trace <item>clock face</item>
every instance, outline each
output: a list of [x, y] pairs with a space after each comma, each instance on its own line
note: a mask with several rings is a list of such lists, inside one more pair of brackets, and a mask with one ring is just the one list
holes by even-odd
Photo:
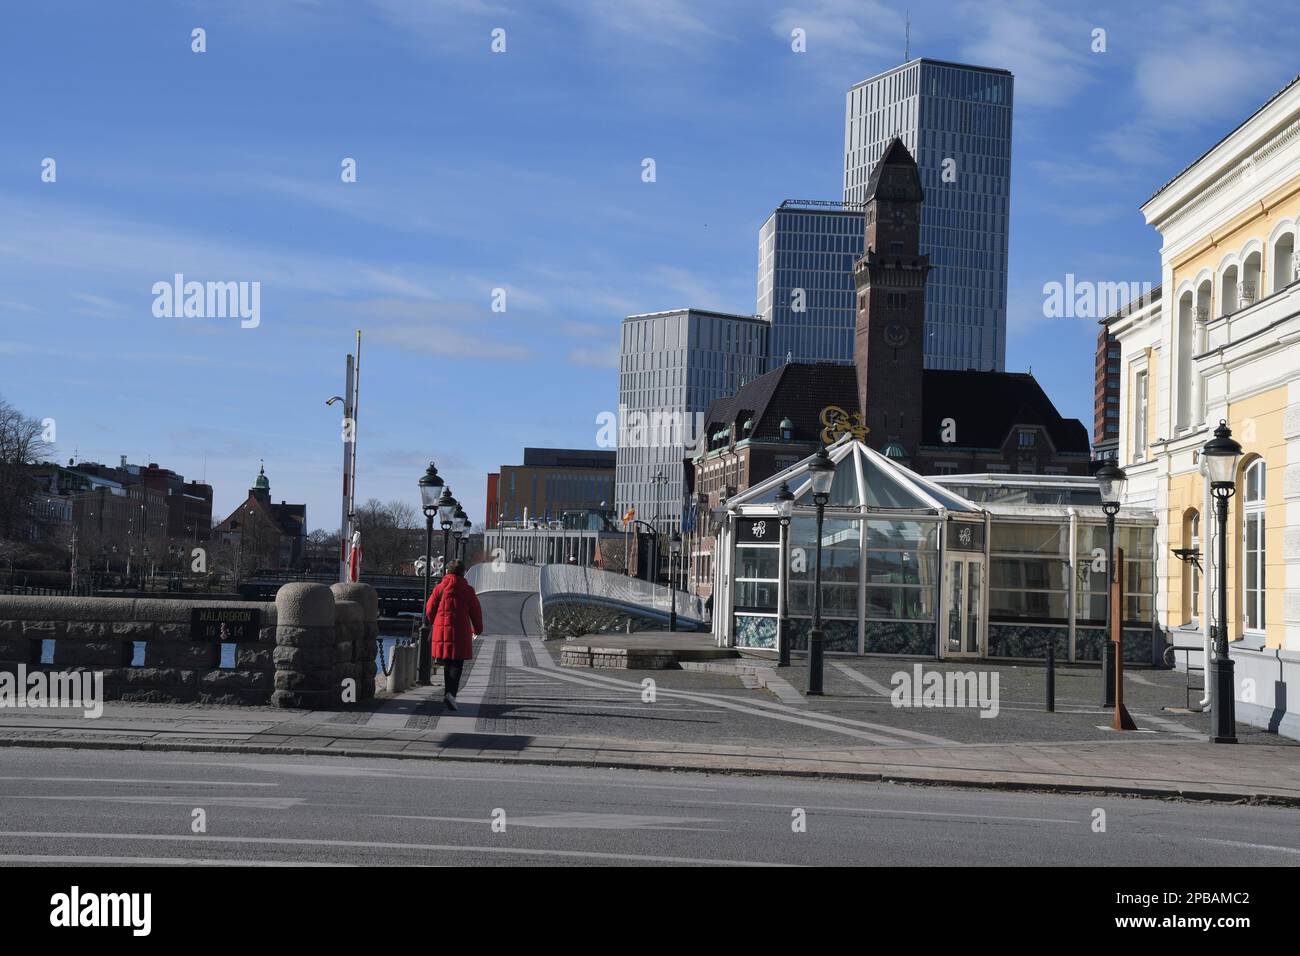
[[896, 207], [891, 210], [889, 216], [890, 222], [896, 226], [902, 225], [905, 219], [905, 214], [901, 207]]
[[900, 347], [906, 344], [910, 336], [907, 326], [903, 323], [899, 321], [894, 321], [885, 326], [883, 334], [886, 345], [896, 348]]

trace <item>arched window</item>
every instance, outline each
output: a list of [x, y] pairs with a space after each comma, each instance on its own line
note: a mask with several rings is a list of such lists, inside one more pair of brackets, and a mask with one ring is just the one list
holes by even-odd
[[1265, 566], [1266, 562], [1265, 541], [1266, 524], [1265, 519], [1265, 461], [1257, 458], [1247, 466], [1243, 474], [1242, 489], [1243, 533], [1243, 559], [1242, 564], [1243, 586], [1243, 630], [1261, 632], [1265, 629]]
[[1261, 265], [1261, 255], [1257, 250], [1247, 256], [1243, 265], [1239, 295], [1239, 300], [1242, 308], [1247, 308], [1263, 296], [1260, 287]]
[[1176, 429], [1183, 429], [1189, 426], [1191, 413], [1191, 390], [1193, 343], [1195, 326], [1193, 293], [1189, 290], [1179, 298], [1176, 352], [1176, 374], [1177, 378], [1175, 419]]
[[1288, 231], [1279, 235], [1273, 245], [1271, 266], [1272, 270], [1272, 292], [1279, 292], [1286, 288], [1295, 278], [1292, 272], [1292, 256], [1295, 246], [1294, 234]]
[[1221, 282], [1222, 292], [1220, 302], [1220, 315], [1229, 315], [1238, 309], [1238, 289], [1239, 269], [1235, 264], [1224, 271]]

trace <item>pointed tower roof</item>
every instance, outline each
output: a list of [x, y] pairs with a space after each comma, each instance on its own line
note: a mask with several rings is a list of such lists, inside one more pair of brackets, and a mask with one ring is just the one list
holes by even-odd
[[900, 138], [894, 137], [887, 144], [881, 158], [872, 170], [866, 188], [865, 201], [879, 200], [923, 203], [923, 192], [917, 166], [910, 152]]

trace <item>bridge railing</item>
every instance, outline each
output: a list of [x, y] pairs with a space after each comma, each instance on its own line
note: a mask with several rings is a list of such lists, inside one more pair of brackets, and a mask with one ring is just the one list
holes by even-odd
[[533, 565], [488, 561], [471, 566], [466, 573], [466, 579], [478, 593], [497, 591], [509, 591], [538, 593], [540, 589], [540, 567]]
[[669, 614], [675, 602], [677, 616], [701, 623], [707, 620], [702, 599], [680, 591], [675, 593], [668, 587], [628, 576], [586, 567], [567, 565], [547, 565], [540, 568], [539, 591], [544, 612], [545, 606], [549, 598], [560, 596], [584, 596], [618, 604]]

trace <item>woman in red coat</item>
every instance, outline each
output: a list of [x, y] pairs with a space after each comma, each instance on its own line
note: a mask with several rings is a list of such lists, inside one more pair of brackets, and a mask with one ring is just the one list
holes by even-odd
[[446, 573], [430, 596], [425, 610], [432, 627], [432, 658], [443, 665], [445, 691], [444, 702], [449, 709], [456, 710], [455, 696], [458, 691], [464, 661], [473, 658], [473, 636], [483, 632], [481, 607], [473, 587], [463, 578], [464, 566], [462, 561], [454, 560], [448, 563]]

